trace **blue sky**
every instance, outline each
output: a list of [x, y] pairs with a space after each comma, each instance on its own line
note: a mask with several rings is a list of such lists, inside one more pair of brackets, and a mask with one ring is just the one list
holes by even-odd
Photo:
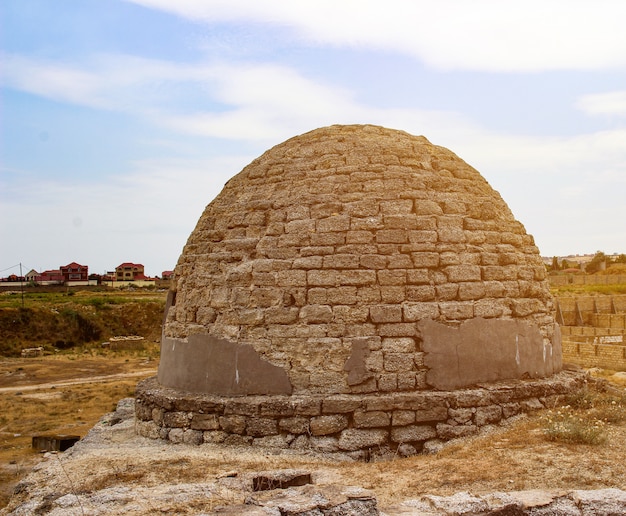
[[621, 0], [550, 0], [515, 2], [496, 0], [315, 0], [3, 0], [0, 10], [0, 260], [1, 277], [15, 271], [14, 265], [43, 270], [78, 261], [99, 274], [126, 261], [143, 263], [151, 276], [173, 268], [204, 207], [218, 194], [224, 183], [265, 150], [295, 135], [334, 123], [371, 123], [408, 131], [452, 150], [479, 171], [501, 195], [535, 239], [543, 256], [626, 251], [626, 3]]

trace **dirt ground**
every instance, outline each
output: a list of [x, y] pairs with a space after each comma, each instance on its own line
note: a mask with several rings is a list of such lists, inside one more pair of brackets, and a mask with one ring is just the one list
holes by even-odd
[[31, 446], [32, 436], [50, 434], [85, 436], [102, 415], [113, 410], [118, 400], [133, 395], [137, 380], [156, 373], [158, 362], [149, 358], [149, 354], [132, 353], [128, 354], [112, 354], [95, 356], [79, 354], [54, 355], [36, 358], [0, 358], [0, 508], [7, 503], [14, 485], [42, 458]]

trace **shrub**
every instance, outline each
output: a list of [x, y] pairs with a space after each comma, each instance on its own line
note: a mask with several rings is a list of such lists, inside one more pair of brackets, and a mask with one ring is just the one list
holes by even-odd
[[544, 417], [545, 423], [544, 434], [548, 440], [565, 443], [594, 445], [601, 444], [606, 441], [605, 427], [606, 422], [593, 418], [586, 418], [568, 411], [566, 406], [563, 411], [559, 410], [555, 412], [549, 411], [548, 415]]

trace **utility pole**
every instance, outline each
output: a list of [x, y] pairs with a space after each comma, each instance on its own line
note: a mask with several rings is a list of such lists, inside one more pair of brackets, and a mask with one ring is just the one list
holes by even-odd
[[21, 294], [21, 298], [22, 308], [24, 308], [24, 288], [23, 281], [22, 266], [21, 261], [19, 265], [20, 267], [20, 280]]

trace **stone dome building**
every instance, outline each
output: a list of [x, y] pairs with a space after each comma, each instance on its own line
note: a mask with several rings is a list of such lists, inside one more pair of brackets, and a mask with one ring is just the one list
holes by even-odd
[[560, 337], [544, 267], [533, 240], [499, 195], [478, 172], [450, 151], [407, 133], [366, 124], [320, 128], [273, 147], [234, 176], [206, 208], [179, 258], [165, 316], [159, 376], [138, 386], [138, 414], [142, 434], [186, 441], [231, 440], [250, 442], [270, 439], [287, 447], [304, 435], [309, 445], [324, 437], [323, 447], [360, 451], [373, 445], [409, 443], [417, 449], [429, 438], [447, 438], [437, 425], [478, 427], [475, 402], [468, 420], [456, 421], [449, 411], [459, 409], [458, 392], [489, 382], [496, 391], [500, 381], [524, 379], [526, 388], [518, 392], [509, 385], [486, 423], [507, 416], [501, 402], [517, 404], [511, 413], [523, 411], [523, 399], [557, 394], [571, 388], [571, 378], [562, 379]]

